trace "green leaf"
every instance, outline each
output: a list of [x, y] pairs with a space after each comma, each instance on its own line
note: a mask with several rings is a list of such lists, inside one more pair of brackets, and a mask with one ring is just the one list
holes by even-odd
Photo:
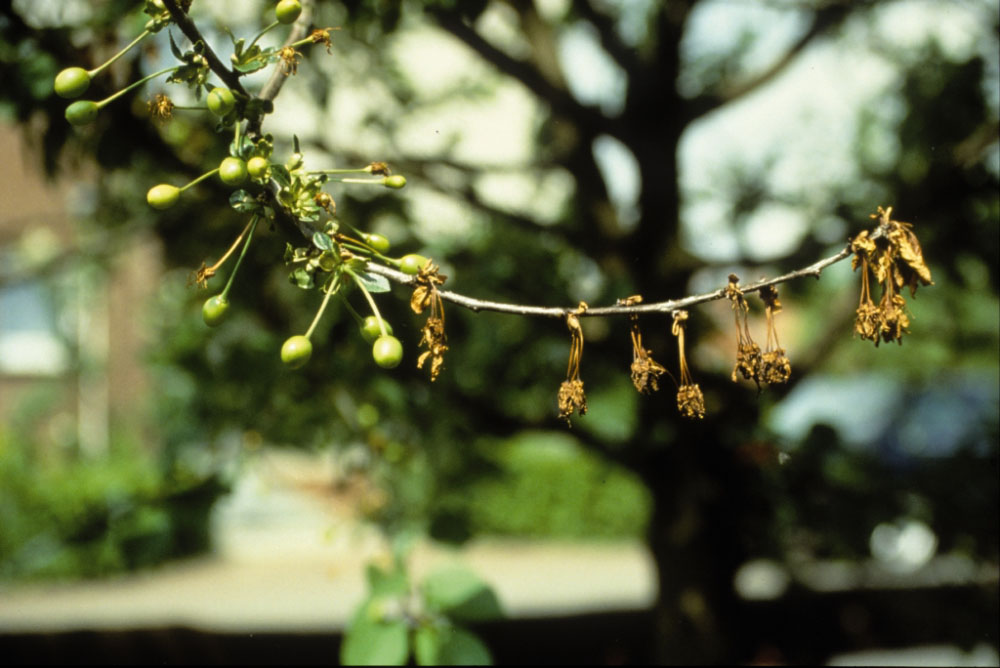
[[271, 177], [280, 185], [282, 189], [286, 189], [290, 187], [291, 183], [291, 176], [287, 169], [284, 165], [274, 164], [271, 167]]
[[291, 282], [302, 289], [311, 289], [314, 285], [313, 275], [303, 267], [299, 267], [292, 272], [289, 277]]
[[252, 156], [255, 147], [251, 139], [244, 135], [241, 135], [239, 144], [238, 145], [235, 139], [229, 143], [229, 156], [238, 157], [245, 160]]
[[409, 644], [406, 624], [403, 620], [385, 621], [370, 620], [367, 615], [359, 615], [346, 634], [341, 650], [340, 662], [344, 665], [405, 665], [409, 654]]
[[503, 617], [503, 612], [495, 593], [490, 586], [469, 570], [455, 567], [437, 571], [427, 576], [423, 583], [423, 593], [428, 607], [454, 619], [466, 621], [483, 621]]
[[455, 627], [440, 627], [426, 626], [418, 629], [414, 636], [414, 652], [417, 665], [493, 665], [492, 657], [488, 648], [477, 636], [466, 630]]
[[245, 190], [241, 189], [232, 193], [229, 199], [230, 206], [237, 211], [242, 212], [254, 212], [259, 208], [259, 204], [255, 198]]
[[372, 562], [366, 565], [366, 578], [368, 582], [371, 597], [404, 596], [408, 595], [410, 588], [408, 576], [404, 570], [395, 566], [384, 570]]
[[334, 250], [334, 245], [332, 239], [326, 234], [320, 231], [315, 231], [312, 237], [312, 241], [315, 246], [321, 250], [326, 251], [330, 251]]
[[173, 39], [172, 31], [168, 31], [169, 44], [171, 52], [177, 60], [183, 60], [183, 54]]
[[383, 276], [366, 272], [356, 272], [357, 277], [369, 293], [378, 293], [389, 292], [391, 289], [389, 281]]

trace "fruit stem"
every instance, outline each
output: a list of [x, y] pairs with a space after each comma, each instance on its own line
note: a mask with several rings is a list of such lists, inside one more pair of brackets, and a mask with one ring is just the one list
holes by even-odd
[[310, 338], [315, 328], [318, 324], [333, 294], [339, 291], [339, 281], [333, 280], [329, 289], [325, 290], [325, 295], [320, 307], [304, 336], [308, 339]]
[[345, 183], [357, 184], [380, 185], [384, 185], [382, 178], [376, 179], [348, 178], [341, 178], [339, 179], [334, 179], [334, 181]]
[[376, 304], [374, 300], [358, 275], [353, 270], [346, 268], [343, 270], [351, 276], [363, 294], [371, 307], [374, 315], [378, 322], [380, 330], [382, 336], [388, 336], [388, 334], [383, 320]]
[[262, 29], [254, 38], [245, 51], [249, 51], [257, 42], [262, 36], [277, 26], [281, 25], [279, 21], [275, 21]]
[[363, 168], [349, 168], [333, 169], [311, 170], [309, 174], [339, 174], [362, 173], [371, 173], [371, 167], [367, 166]]
[[219, 171], [218, 167], [205, 173], [193, 180], [187, 184], [179, 188], [179, 191], [182, 192], [191, 187], [215, 174]]
[[96, 103], [99, 109], [102, 108], [122, 95], [154, 78], [170, 72], [176, 71], [180, 66], [173, 66], [159, 71], [142, 78], [103, 100]]
[[356, 321], [358, 325], [362, 325], [364, 321], [363, 317], [358, 313], [350, 303], [348, 299], [342, 295], [342, 301]]
[[118, 60], [147, 36], [152, 33], [147, 29], [142, 32], [130, 43], [119, 52], [108, 60], [103, 64], [93, 69], [88, 71], [88, 73], [91, 77], [95, 76]]
[[247, 233], [253, 223], [252, 219], [244, 228], [225, 253], [220, 259], [209, 268], [213, 272], [218, 270], [228, 259], [235, 251]]
[[240, 266], [252, 240], [253, 234], [259, 220], [259, 216], [254, 215], [251, 220], [250, 224], [250, 228], [242, 249], [233, 270], [221, 295], [222, 300], [226, 300]]

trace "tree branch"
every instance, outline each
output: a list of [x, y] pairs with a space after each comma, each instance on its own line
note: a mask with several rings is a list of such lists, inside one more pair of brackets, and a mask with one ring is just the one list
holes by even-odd
[[428, 9], [441, 27], [462, 41], [487, 62], [495, 66], [502, 72], [520, 81], [541, 100], [547, 102], [555, 112], [579, 119], [600, 132], [615, 134], [611, 129], [615, 122], [603, 115], [596, 108], [580, 104], [566, 91], [558, 88], [545, 79], [536, 68], [527, 63], [513, 58], [494, 46], [482, 37], [459, 16], [445, 11]]
[[[314, 7], [314, 0], [301, 0], [302, 12], [294, 23], [290, 32], [282, 46], [285, 47], [304, 38], [310, 29]], [[288, 77], [286, 64], [282, 61], [258, 94], [258, 99], [274, 101]]]
[[170, 14], [174, 22], [193, 45], [199, 41], [205, 46], [204, 56], [211, 70], [231, 89], [238, 91], [244, 95], [248, 95], [239, 79], [239, 74], [225, 66], [205, 40], [193, 20], [180, 8], [175, 0], [163, 0], [164, 6]]
[[832, 3], [816, 11], [809, 29], [788, 50], [785, 54], [768, 68], [746, 81], [722, 87], [719, 91], [705, 95], [695, 100], [690, 104], [688, 114], [689, 121], [700, 117], [749, 94], [775, 79], [791, 65], [802, 51], [815, 40], [842, 23], [851, 12], [850, 3]]
[[[564, 318], [572, 312], [580, 316], [611, 316], [646, 313], [667, 313], [712, 301], [727, 298], [727, 291], [723, 288], [712, 292], [671, 300], [628, 306], [617, 305], [588, 308], [585, 312], [579, 313], [578, 306], [554, 307], [515, 304], [478, 299], [446, 290], [437, 290], [442, 299], [476, 312], [489, 311], [527, 316]], [[840, 252], [801, 268], [771, 279], [766, 279], [738, 287], [744, 293], [757, 292], [766, 287], [809, 276], [818, 278], [825, 268], [849, 257], [852, 253], [849, 242]], [[397, 283], [408, 286], [416, 284], [415, 277], [370, 261], [366, 269], [371, 273], [381, 275]], [[870, 238], [875, 239], [882, 235], [879, 227]]]

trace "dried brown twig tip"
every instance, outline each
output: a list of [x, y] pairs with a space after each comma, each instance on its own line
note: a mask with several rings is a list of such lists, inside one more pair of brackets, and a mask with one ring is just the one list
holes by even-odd
[[[651, 357], [651, 351], [644, 348], [638, 323], [638, 314], [633, 313], [629, 315], [631, 326], [631, 338], [633, 350], [633, 358], [630, 369], [632, 382], [640, 393], [647, 394], [658, 390], [658, 377], [667, 371]], [[618, 300], [618, 304], [622, 306], [632, 306], [642, 302], [642, 295], [635, 295], [627, 298]]]
[[[910, 223], [896, 221], [891, 218], [892, 207], [884, 208], [880, 206], [872, 218], [879, 220], [878, 232], [872, 235], [866, 230], [858, 234], [851, 243], [851, 249], [854, 253], [852, 269], [862, 268], [862, 287], [854, 330], [860, 337], [873, 341], [877, 347], [880, 341], [902, 343], [902, 336], [907, 333], [910, 322], [905, 309], [905, 298], [898, 292], [908, 286], [913, 297], [919, 285], [933, 285], [931, 274], [923, 258], [922, 249]], [[871, 298], [869, 273], [873, 274], [882, 289], [882, 295], [877, 308]]]
[[739, 278], [734, 274], [730, 274], [725, 293], [732, 303], [737, 334], [737, 359], [731, 376], [733, 383], [738, 381], [738, 374], [749, 380], [754, 380], [759, 390], [761, 375], [762, 357], [759, 345], [753, 341], [748, 328], [748, 314], [749, 308], [742, 291], [738, 288]]
[[766, 351], [762, 356], [761, 377], [767, 384], [779, 384], [787, 382], [790, 377], [791, 371], [790, 361], [779, 342], [774, 321], [774, 315], [781, 311], [781, 305], [776, 288], [772, 285], [763, 288], [759, 291], [760, 297], [765, 303], [765, 310], [767, 322], [767, 334]]
[[373, 161], [367, 166], [367, 170], [373, 175], [387, 176], [391, 175], [391, 170], [389, 166], [386, 162], [378, 161]]
[[689, 313], [683, 310], [674, 311], [672, 330], [673, 335], [677, 337], [678, 342], [680, 373], [680, 383], [677, 396], [678, 408], [682, 415], [689, 418], [703, 418], [705, 413], [704, 397], [699, 386], [693, 382], [686, 360], [685, 353], [684, 327]]
[[448, 350], [443, 303], [437, 288], [444, 283], [447, 277], [440, 274], [438, 266], [429, 260], [414, 278], [415, 287], [410, 302], [411, 308], [415, 313], [419, 314], [429, 307], [430, 313], [422, 329], [422, 335], [419, 346], [425, 346], [429, 349], [422, 353], [417, 359], [417, 368], [421, 370], [429, 358], [431, 362], [429, 369], [430, 381], [435, 381], [440, 373], [443, 363], [443, 355]]
[[588, 309], [586, 302], [580, 302], [577, 311], [566, 314], [566, 321], [571, 337], [570, 353], [567, 368], [567, 379], [562, 382], [558, 394], [559, 417], [564, 419], [571, 427], [570, 416], [577, 411], [582, 417], [587, 411], [587, 406], [583, 383], [579, 377], [584, 341], [582, 329], [580, 325], [578, 316]]

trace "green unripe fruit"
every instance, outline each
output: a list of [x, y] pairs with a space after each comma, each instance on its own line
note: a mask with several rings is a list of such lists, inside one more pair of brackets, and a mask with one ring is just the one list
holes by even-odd
[[276, 5], [275, 14], [277, 21], [283, 24], [288, 24], [292, 23], [298, 18], [302, 11], [302, 7], [299, 0], [282, 0]]
[[202, 311], [203, 319], [206, 324], [211, 327], [218, 326], [225, 319], [229, 306], [229, 302], [220, 294], [210, 298], [204, 303]]
[[293, 171], [303, 166], [304, 160], [303, 156], [300, 152], [296, 152], [291, 155], [286, 163], [286, 167], [289, 171]]
[[284, 364], [292, 369], [298, 369], [305, 365], [311, 357], [312, 347], [311, 341], [306, 337], [302, 335], [297, 335], [289, 338], [285, 341], [281, 349], [281, 358]]
[[[367, 316], [364, 320], [361, 330], [363, 338], [369, 343], [374, 343], [377, 338], [381, 336], [381, 330], [379, 326], [378, 319], [374, 316]], [[392, 336], [393, 330], [388, 321], [383, 320], [387, 334]]]
[[400, 269], [403, 273], [410, 275], [417, 275], [420, 271], [427, 263], [428, 259], [420, 255], [414, 254], [409, 254], [401, 258]]
[[229, 89], [217, 87], [208, 94], [206, 102], [208, 108], [214, 115], [222, 117], [227, 115], [235, 107], [236, 101], [234, 95]]
[[385, 236], [378, 234], [365, 234], [365, 242], [377, 252], [383, 254], [387, 253], [390, 249], [391, 245], [389, 241]]
[[374, 343], [372, 351], [374, 360], [380, 367], [388, 369], [394, 368], [400, 364], [403, 354], [403, 350], [401, 342], [396, 338], [392, 336], [380, 336]]
[[76, 98], [83, 94], [89, 86], [91, 77], [88, 71], [79, 67], [70, 67], [59, 72], [55, 79], [54, 85], [54, 89], [57, 95], [64, 98]]
[[246, 163], [241, 158], [232, 157], [227, 157], [221, 163], [219, 169], [219, 177], [225, 184], [234, 186], [239, 185], [246, 181], [248, 174]]
[[172, 185], [166, 184], [159, 184], [149, 189], [147, 193], [147, 201], [149, 205], [156, 209], [163, 210], [170, 208], [178, 201], [180, 194], [180, 189]]
[[383, 184], [384, 186], [397, 189], [402, 188], [406, 185], [406, 180], [404, 176], [400, 175], [392, 175], [383, 178]]
[[262, 157], [257, 156], [250, 158], [247, 162], [247, 170], [250, 176], [255, 179], [262, 179], [266, 177], [269, 168], [269, 164], [268, 160]]
[[70, 124], [80, 126], [88, 124], [95, 120], [99, 110], [98, 104], [92, 101], [83, 100], [72, 103], [68, 106], [65, 113], [65, 117]]

